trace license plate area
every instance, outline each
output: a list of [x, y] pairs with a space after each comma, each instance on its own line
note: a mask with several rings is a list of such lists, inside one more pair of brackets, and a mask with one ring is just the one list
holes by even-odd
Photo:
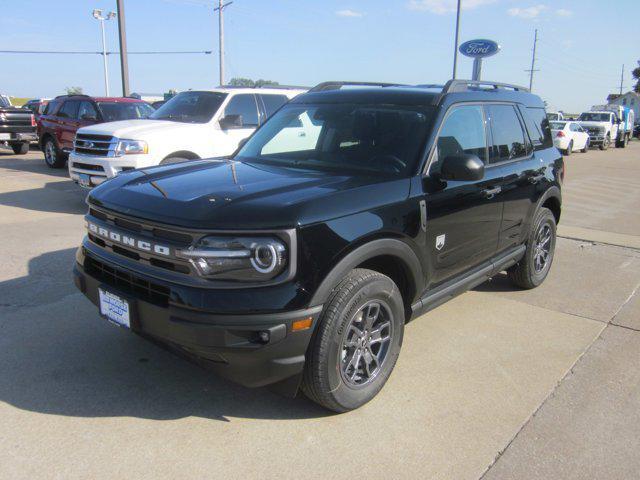
[[131, 328], [131, 323], [132, 313], [131, 302], [121, 296], [103, 288], [98, 288], [99, 296], [100, 314], [109, 321], [121, 327], [129, 329]]
[[91, 187], [91, 179], [90, 175], [81, 173], [79, 174], [78, 175], [78, 184], [83, 187]]

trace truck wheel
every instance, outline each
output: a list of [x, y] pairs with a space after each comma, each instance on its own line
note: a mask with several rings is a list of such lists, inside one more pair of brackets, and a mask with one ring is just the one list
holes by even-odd
[[405, 319], [402, 297], [396, 285], [389, 277], [368, 269], [353, 269], [331, 293], [308, 350], [303, 379], [302, 388], [307, 397], [326, 408], [338, 412], [345, 412], [359, 407], [371, 400], [383, 387], [395, 366], [402, 344]]
[[565, 152], [566, 157], [567, 156], [570, 156], [573, 150], [573, 141], [570, 141], [570, 142]]
[[610, 137], [608, 136], [607, 135], [601, 144], [600, 143], [599, 149], [602, 150], [606, 150], [609, 148], [610, 142]]
[[11, 144], [12, 149], [15, 155], [23, 155], [28, 153], [29, 151], [29, 143], [27, 142], [23, 142], [19, 143], [15, 143]]
[[64, 167], [66, 160], [60, 151], [55, 144], [54, 140], [50, 137], [47, 137], [44, 142], [43, 146], [45, 162], [50, 168], [60, 168]]
[[556, 222], [553, 214], [548, 208], [540, 208], [535, 217], [532, 226], [526, 246], [526, 250], [522, 259], [515, 265], [506, 271], [511, 281], [516, 285], [524, 289], [531, 289], [540, 285], [546, 277], [550, 269], [553, 260], [556, 241]]

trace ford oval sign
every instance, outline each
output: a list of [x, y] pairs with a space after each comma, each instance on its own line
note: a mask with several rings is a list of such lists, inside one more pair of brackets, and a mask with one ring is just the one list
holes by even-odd
[[459, 52], [466, 56], [476, 58], [482, 58], [492, 56], [499, 52], [500, 47], [495, 41], [484, 39], [478, 39], [465, 42], [459, 46]]

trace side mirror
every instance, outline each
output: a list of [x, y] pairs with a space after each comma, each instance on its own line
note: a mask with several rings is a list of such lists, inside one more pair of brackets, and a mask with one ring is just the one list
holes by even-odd
[[440, 170], [440, 178], [443, 180], [470, 181], [476, 181], [481, 180], [484, 176], [484, 164], [477, 155], [469, 154], [446, 156]]
[[235, 114], [231, 114], [225, 116], [219, 120], [220, 125], [222, 129], [239, 128], [243, 127], [243, 122], [242, 115]]

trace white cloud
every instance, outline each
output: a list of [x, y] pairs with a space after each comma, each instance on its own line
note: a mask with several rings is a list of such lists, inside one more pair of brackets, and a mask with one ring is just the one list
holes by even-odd
[[511, 8], [507, 11], [510, 16], [518, 17], [525, 19], [534, 19], [538, 17], [542, 12], [548, 9], [547, 5], [539, 4], [534, 6], [523, 8]]
[[[414, 10], [427, 11], [439, 15], [456, 12], [457, 8], [457, 0], [410, 0], [407, 8]], [[470, 10], [482, 6], [494, 3], [498, 0], [464, 0], [461, 4], [463, 10]]]
[[573, 15], [573, 11], [566, 9], [560, 9], [556, 10], [556, 15], [563, 17], [569, 17]]
[[347, 17], [358, 18], [363, 17], [363, 13], [350, 9], [342, 9], [344, 10], [339, 10], [334, 13], [339, 16], [343, 17]]

